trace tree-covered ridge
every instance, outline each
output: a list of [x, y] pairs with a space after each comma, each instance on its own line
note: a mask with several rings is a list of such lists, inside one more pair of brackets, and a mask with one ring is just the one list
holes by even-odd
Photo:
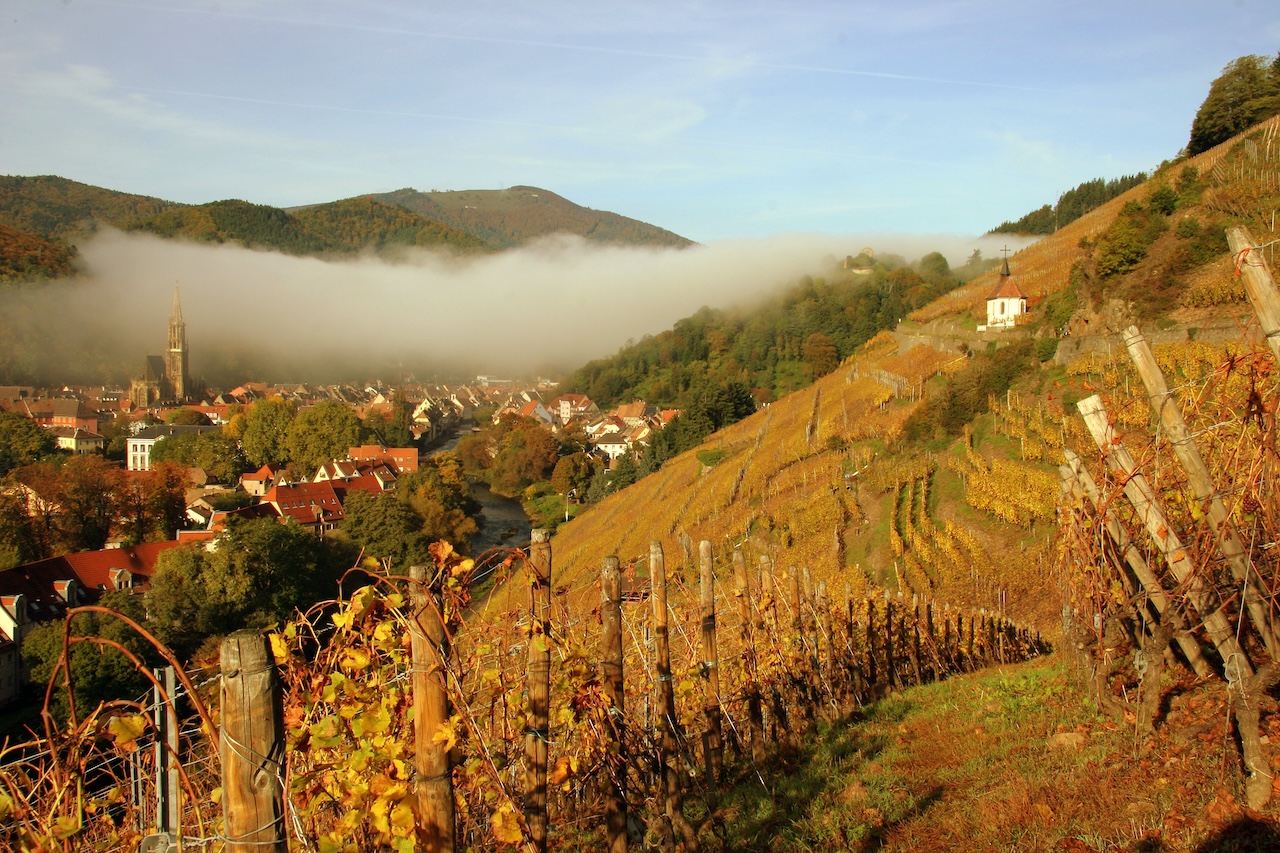
[[311, 254], [321, 252], [328, 248], [324, 240], [307, 229], [293, 216], [281, 209], [239, 200], [224, 200], [206, 204], [166, 211], [148, 219], [129, 224], [127, 230], [149, 232], [165, 237], [183, 237], [204, 242], [237, 242], [252, 248], [268, 248], [292, 254]]
[[556, 233], [570, 233], [598, 242], [638, 245], [685, 247], [693, 244], [689, 240], [664, 229], [614, 213], [581, 207], [552, 192], [534, 187], [517, 186], [502, 190], [474, 190], [450, 192], [423, 192], [409, 188], [371, 196], [378, 200], [397, 205], [471, 234], [497, 248], [510, 248]]
[[179, 204], [152, 197], [124, 193], [85, 184], [55, 176], [0, 176], [0, 223], [55, 241], [64, 241], [94, 229], [99, 222], [122, 228], [135, 220], [151, 217], [166, 210], [181, 208]]
[[1099, 178], [1084, 182], [1060, 195], [1055, 205], [1045, 205], [1015, 221], [1007, 221], [993, 229], [991, 233], [1005, 233], [1043, 235], [1050, 234], [1143, 182], [1149, 178], [1145, 171], [1111, 180]]
[[369, 197], [361, 197], [293, 210], [292, 215], [308, 230], [325, 238], [330, 249], [341, 252], [357, 252], [371, 248], [375, 250], [396, 247], [443, 247], [465, 252], [482, 252], [490, 248], [484, 241], [466, 232], [397, 206], [381, 202]]
[[1205, 151], [1221, 143], [1280, 112], [1280, 53], [1274, 59], [1258, 55], [1242, 56], [1227, 65], [1220, 76], [1212, 82], [1208, 95], [1198, 110], [1192, 124], [1187, 151], [1191, 156]]
[[73, 274], [74, 247], [55, 243], [37, 235], [0, 223], [0, 281], [25, 281], [65, 277]]
[[[568, 383], [567, 391], [585, 394], [603, 408], [640, 397], [655, 405], [686, 408], [708, 383], [724, 388], [733, 383], [747, 385], [762, 401], [770, 401], [805, 386], [831, 370], [879, 331], [892, 328], [908, 313], [956, 287], [961, 282], [942, 255], [931, 252], [915, 268], [879, 263], [870, 274], [860, 275], [848, 270], [835, 270], [828, 278], [805, 278], [778, 297], [750, 310], [719, 310], [706, 307], [674, 324], [673, 328], [625, 346], [614, 356], [593, 361], [578, 370]], [[980, 256], [971, 261], [981, 266]]]

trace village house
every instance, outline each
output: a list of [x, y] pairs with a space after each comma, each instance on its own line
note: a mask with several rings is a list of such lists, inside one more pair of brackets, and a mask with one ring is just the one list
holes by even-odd
[[553, 400], [550, 406], [560, 425], [564, 426], [576, 419], [599, 412], [598, 406], [586, 396], [581, 394], [565, 394]]
[[163, 542], [64, 555], [30, 563], [0, 572], [0, 707], [16, 699], [27, 680], [27, 672], [20, 655], [21, 642], [31, 630], [39, 623], [63, 619], [68, 608], [95, 603], [107, 591], [143, 588], [148, 584], [160, 554], [178, 545], [177, 541]]
[[207, 425], [174, 425], [170, 424], [146, 427], [127, 439], [126, 460], [127, 471], [146, 471], [151, 469], [151, 453], [155, 443], [168, 437], [189, 434], [198, 434], [219, 430], [219, 427]]
[[60, 426], [48, 427], [50, 432], [55, 438], [56, 444], [59, 449], [67, 451], [75, 455], [83, 455], [102, 451], [105, 444], [105, 438], [96, 432], [79, 428]]
[[333, 483], [327, 480], [317, 483], [281, 484], [273, 486], [262, 498], [262, 503], [271, 505], [282, 518], [288, 518], [319, 535], [336, 528], [344, 517], [342, 503]]
[[402, 448], [388, 448], [377, 445], [362, 445], [348, 449], [348, 458], [356, 462], [379, 462], [390, 466], [397, 474], [411, 472], [419, 470], [419, 452], [416, 447]]

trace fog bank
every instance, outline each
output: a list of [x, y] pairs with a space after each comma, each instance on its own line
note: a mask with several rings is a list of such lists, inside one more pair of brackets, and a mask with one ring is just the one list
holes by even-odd
[[334, 261], [106, 231], [79, 245], [84, 273], [78, 281], [0, 289], [0, 382], [124, 382], [141, 368], [145, 355], [162, 353], [174, 286], [180, 287], [192, 372], [219, 386], [251, 379], [281, 382], [395, 377], [400, 370], [423, 377], [482, 373], [521, 376], [570, 370], [590, 359], [613, 353], [628, 340], [659, 332], [705, 305], [721, 308], [746, 305], [795, 282], [802, 274], [826, 275], [833, 259], [856, 254], [864, 247], [913, 259], [940, 250], [954, 267], [963, 264], [975, 248], [992, 258], [1005, 245], [1023, 245], [1006, 235], [974, 238], [918, 235], [785, 235], [762, 240], [721, 242], [679, 250], [608, 246], [563, 236], [494, 255], [462, 260], [419, 250], [394, 263], [372, 257]]

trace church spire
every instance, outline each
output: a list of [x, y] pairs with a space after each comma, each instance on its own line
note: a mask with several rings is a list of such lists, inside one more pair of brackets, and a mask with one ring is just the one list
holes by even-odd
[[179, 287], [175, 285], [173, 305], [168, 325], [168, 346], [165, 356], [166, 380], [170, 397], [178, 401], [184, 400], [188, 394], [188, 358], [185, 328], [181, 309]]

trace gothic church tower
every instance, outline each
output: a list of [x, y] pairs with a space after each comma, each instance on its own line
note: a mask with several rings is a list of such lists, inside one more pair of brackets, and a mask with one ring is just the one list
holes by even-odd
[[173, 305], [168, 324], [168, 345], [165, 354], [165, 378], [171, 398], [178, 401], [186, 400], [189, 392], [188, 356], [185, 326], [182, 315], [178, 287], [175, 286]]

